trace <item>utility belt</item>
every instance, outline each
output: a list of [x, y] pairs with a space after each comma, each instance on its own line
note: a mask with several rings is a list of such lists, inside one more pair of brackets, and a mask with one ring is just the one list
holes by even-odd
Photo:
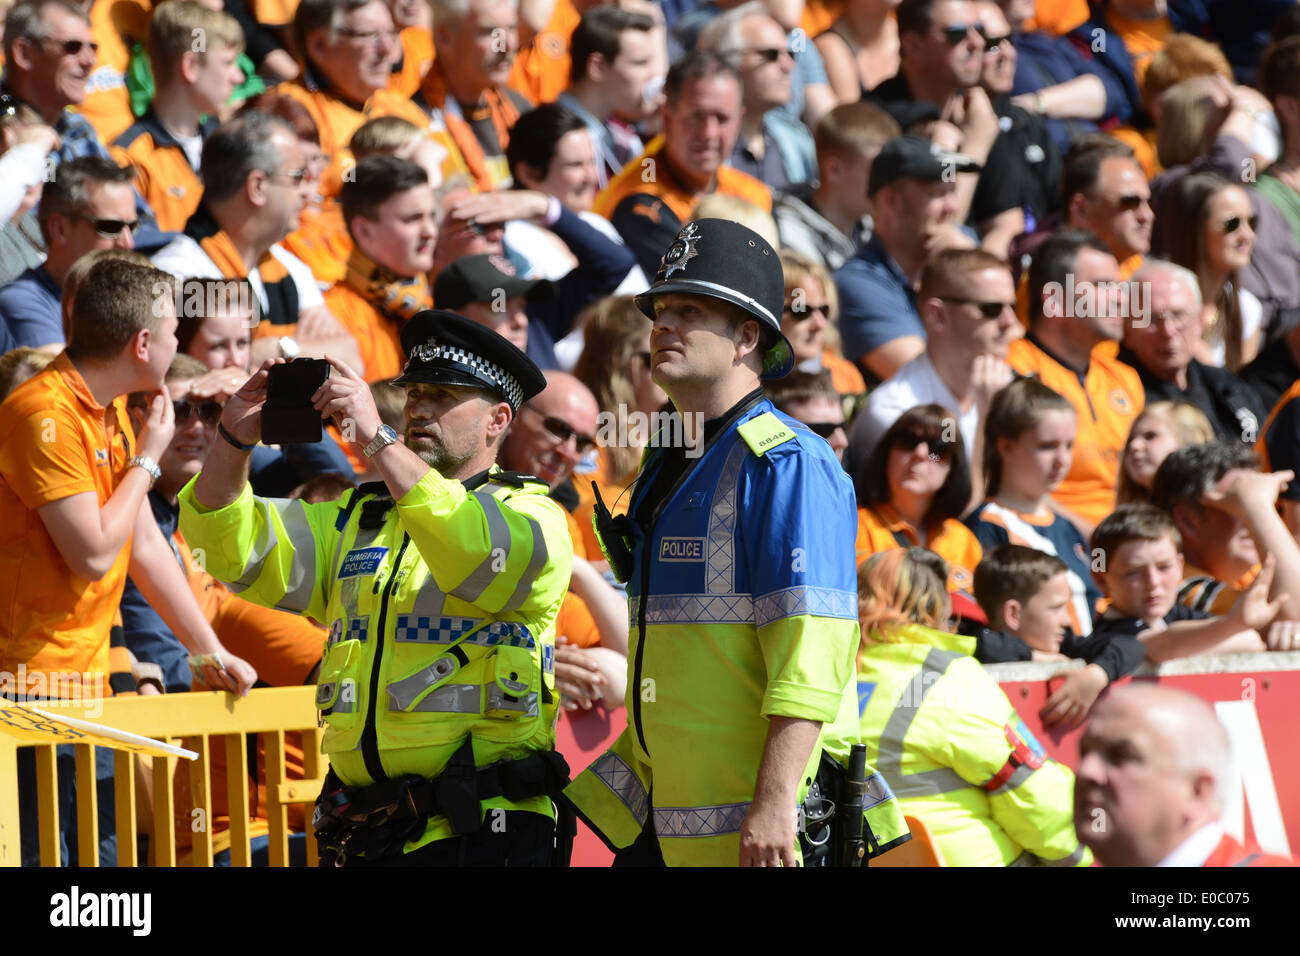
[[863, 814], [863, 805], [866, 792], [866, 749], [856, 743], [852, 748], [848, 770], [823, 750], [817, 774], [798, 813], [798, 837], [805, 867], [866, 867], [868, 856], [873, 856], [879, 851], [879, 844]]
[[548, 795], [557, 805], [555, 866], [567, 866], [577, 822], [559, 796], [569, 782], [569, 769], [563, 757], [556, 751], [537, 752], [526, 758], [505, 760], [480, 768], [475, 767], [471, 739], [468, 735], [437, 779], [427, 779], [412, 775], [363, 788], [346, 788], [330, 768], [312, 819], [318, 843], [321, 867], [343, 866], [349, 856], [362, 855], [370, 862], [402, 855], [406, 842], [421, 837], [431, 816], [446, 816], [456, 837], [477, 832], [482, 824], [481, 801], [501, 797], [514, 802]]

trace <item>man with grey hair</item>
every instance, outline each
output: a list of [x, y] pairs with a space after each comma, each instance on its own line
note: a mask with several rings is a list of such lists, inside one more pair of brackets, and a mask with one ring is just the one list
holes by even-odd
[[297, 326], [289, 335], [254, 338], [252, 363], [254, 367], [270, 357], [331, 356], [361, 368], [357, 345], [328, 310], [308, 266], [277, 243], [295, 228], [308, 191], [301, 147], [293, 131], [283, 121], [253, 110], [221, 126], [205, 140], [200, 171], [206, 188], [201, 203], [186, 224], [184, 233], [153, 256], [154, 264], [181, 278], [248, 279], [258, 300], [260, 320], [276, 326]]
[[[0, 86], [0, 96], [7, 96], [32, 109], [60, 136], [59, 147], [50, 155], [54, 163], [64, 163], [82, 157], [92, 156], [112, 161], [108, 150], [89, 121], [69, 108], [85, 103], [88, 82], [96, 64], [96, 50], [86, 9], [68, 0], [30, 0], [12, 7], [4, 20], [4, 79]], [[136, 216], [148, 226], [147, 244], [158, 245], [152, 210], [139, 194], [135, 195]]]
[[90, 251], [112, 248], [131, 249], [138, 222], [132, 188], [133, 171], [92, 155], [60, 165], [58, 176], [45, 186], [39, 212], [40, 231], [48, 252], [45, 262], [29, 269], [0, 290], [0, 319], [12, 335], [15, 345], [59, 351], [65, 340], [60, 297], [64, 278], [75, 262]]
[[370, 116], [399, 115], [430, 131], [446, 132], [480, 192], [510, 185], [511, 179], [505, 153], [512, 125], [532, 106], [526, 98], [506, 85], [519, 47], [519, 0], [433, 0], [435, 59], [416, 94], [408, 101], [386, 91], [377, 94], [370, 111]]
[[1112, 691], [1095, 709], [1082, 738], [1074, 791], [1074, 815], [1077, 835], [1104, 866], [1183, 866], [1188, 867], [1295, 866], [1294, 859], [1266, 854], [1253, 844], [1243, 845], [1225, 832], [1221, 819], [1237, 784], [1228, 738], [1210, 706], [1191, 694], [1168, 687], [1137, 683]]
[[1204, 365], [1193, 358], [1193, 346], [1200, 333], [1201, 294], [1195, 273], [1165, 260], [1148, 260], [1130, 279], [1146, 295], [1147, 309], [1127, 316], [1118, 359], [1138, 371], [1148, 405], [1158, 400], [1186, 401], [1198, 407], [1208, 416], [1219, 439], [1254, 445], [1268, 413], [1255, 391], [1228, 369]]
[[729, 165], [756, 177], [771, 188], [783, 188], [815, 178], [817, 169], [814, 143], [806, 127], [782, 108], [791, 101], [795, 61], [785, 32], [761, 0], [752, 0], [721, 15], [701, 32], [697, 47], [720, 54], [740, 72], [742, 80], [744, 115]]

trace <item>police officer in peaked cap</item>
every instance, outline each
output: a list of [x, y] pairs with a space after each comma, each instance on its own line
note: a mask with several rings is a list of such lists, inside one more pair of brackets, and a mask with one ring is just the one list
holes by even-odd
[[[651, 441], [626, 514], [610, 515], [598, 497], [596, 527], [612, 568], [627, 584], [633, 615], [629, 634], [628, 729], [564, 793], [581, 815], [617, 852], [616, 865], [790, 865], [815, 859], [829, 841], [818, 779], [823, 755], [844, 762], [857, 726], [855, 662], [858, 645], [855, 548], [856, 507], [852, 485], [826, 441], [779, 411], [764, 397], [760, 381], [785, 375], [793, 365], [792, 349], [780, 330], [785, 281], [776, 251], [756, 233], [734, 222], [706, 218], [686, 224], [666, 251], [652, 287], [635, 301], [651, 322], [651, 373], [682, 418]], [[895, 800], [885, 800], [872, 808], [876, 847], [907, 837]]]
[[349, 434], [381, 477], [335, 502], [316, 504], [254, 497], [247, 485], [249, 453], [260, 437], [269, 361], [226, 404], [217, 441], [197, 478], [179, 494], [186, 540], [209, 553], [208, 571], [252, 602], [308, 615], [329, 629], [315, 700], [327, 726], [322, 745], [332, 765], [314, 820], [323, 865], [545, 865], [567, 862], [569, 826], [556, 827], [554, 805], [569, 775], [555, 748], [554, 620], [572, 570], [572, 546], [564, 513], [537, 479], [501, 471], [496, 455], [515, 412], [546, 385], [541, 372], [525, 354], [492, 330], [448, 311], [424, 311], [408, 321], [401, 338], [409, 360], [397, 383], [407, 390], [402, 436], [381, 422], [367, 383], [347, 365], [330, 358], [331, 374], [311, 399], [315, 408]]

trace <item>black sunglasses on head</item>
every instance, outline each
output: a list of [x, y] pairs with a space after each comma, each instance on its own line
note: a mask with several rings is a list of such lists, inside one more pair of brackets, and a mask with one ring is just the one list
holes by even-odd
[[894, 448], [910, 452], [917, 448], [921, 443], [925, 443], [932, 457], [945, 461], [951, 459], [954, 443], [942, 439], [920, 434], [916, 432], [906, 431], [900, 433], [895, 436], [892, 444]]
[[968, 33], [973, 28], [982, 38], [986, 37], [983, 24], [957, 24], [942, 28], [943, 37], [950, 46], [955, 46], [964, 41]]
[[1258, 215], [1252, 215], [1244, 219], [1239, 216], [1234, 216], [1227, 219], [1223, 222], [1223, 230], [1225, 235], [1229, 235], [1237, 231], [1241, 226], [1243, 222], [1248, 223], [1252, 231], [1257, 231], [1258, 222], [1259, 218]]
[[217, 424], [222, 414], [222, 405], [214, 400], [200, 403], [193, 403], [187, 400], [178, 399], [173, 401], [173, 405], [176, 426], [180, 426], [190, 421], [196, 413], [204, 425], [211, 426]]
[[1015, 304], [997, 301], [989, 301], [950, 296], [942, 296], [942, 301], [976, 306], [982, 316], [987, 319], [999, 318], [1005, 309], [1011, 308], [1014, 312]]

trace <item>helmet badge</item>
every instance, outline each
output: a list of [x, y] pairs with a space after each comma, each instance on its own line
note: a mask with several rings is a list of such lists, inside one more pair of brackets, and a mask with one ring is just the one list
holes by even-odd
[[664, 271], [664, 278], [671, 276], [674, 272], [685, 268], [687, 262], [698, 255], [695, 246], [699, 238], [699, 230], [697, 222], [690, 222], [680, 232], [662, 259], [662, 267]]

